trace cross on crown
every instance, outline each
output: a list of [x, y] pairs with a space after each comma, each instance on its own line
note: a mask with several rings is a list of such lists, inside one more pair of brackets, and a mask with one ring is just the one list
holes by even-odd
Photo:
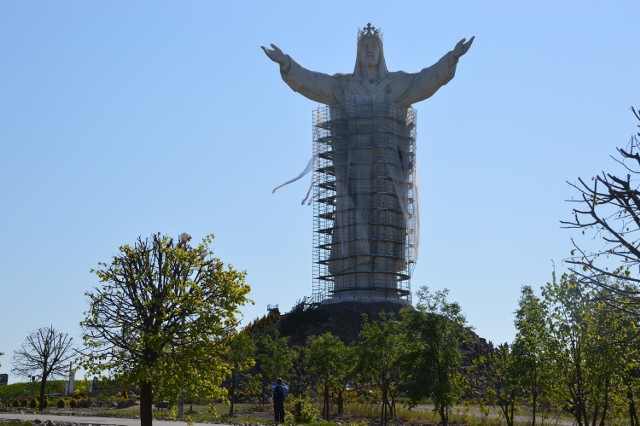
[[361, 29], [358, 29], [358, 40], [359, 40], [364, 37], [369, 37], [374, 36], [382, 40], [382, 34], [380, 28], [377, 28], [371, 25], [371, 23], [368, 23], [367, 26]]

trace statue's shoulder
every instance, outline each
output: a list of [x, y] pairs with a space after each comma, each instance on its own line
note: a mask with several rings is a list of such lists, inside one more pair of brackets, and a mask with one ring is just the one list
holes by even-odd
[[349, 86], [354, 79], [354, 77], [352, 74], [342, 73], [337, 73], [332, 76], [335, 80], [338, 85], [343, 88]]
[[393, 72], [389, 72], [388, 75], [389, 77], [394, 78], [399, 78], [408, 77], [413, 75], [416, 73], [410, 73], [403, 71], [395, 71]]
[[411, 83], [414, 79], [419, 73], [411, 73], [403, 71], [388, 72], [387, 78], [389, 83], [395, 86], [404, 86]]

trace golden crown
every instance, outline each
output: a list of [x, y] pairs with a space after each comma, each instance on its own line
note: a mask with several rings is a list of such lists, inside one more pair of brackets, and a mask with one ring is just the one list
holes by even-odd
[[369, 37], [374, 36], [381, 40], [382, 42], [382, 33], [380, 29], [375, 27], [370, 24], [372, 23], [368, 23], [367, 26], [361, 29], [358, 29], [358, 40], [362, 39], [364, 37]]

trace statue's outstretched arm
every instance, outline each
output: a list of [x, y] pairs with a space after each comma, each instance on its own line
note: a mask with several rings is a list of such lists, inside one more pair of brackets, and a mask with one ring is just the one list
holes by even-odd
[[464, 39], [460, 40], [452, 50], [448, 52], [436, 63], [429, 67], [425, 68], [418, 73], [414, 74], [406, 74], [407, 78], [405, 78], [406, 86], [402, 91], [402, 95], [397, 98], [399, 102], [407, 104], [412, 104], [429, 98], [454, 77], [459, 58], [465, 54], [469, 49], [475, 38], [475, 35], [468, 40]]
[[314, 101], [328, 105], [333, 105], [340, 102], [338, 98], [341, 92], [339, 88], [337, 79], [324, 73], [317, 72], [308, 70], [301, 66], [294, 60], [275, 45], [271, 44], [271, 49], [261, 46], [268, 58], [280, 65], [280, 70], [281, 76], [285, 83], [293, 90]]
[[274, 62], [278, 63], [282, 72], [287, 73], [290, 66], [290, 57], [282, 52], [282, 50], [275, 45], [271, 43], [271, 49], [265, 48], [264, 46], [260, 46], [270, 60], [271, 59]]

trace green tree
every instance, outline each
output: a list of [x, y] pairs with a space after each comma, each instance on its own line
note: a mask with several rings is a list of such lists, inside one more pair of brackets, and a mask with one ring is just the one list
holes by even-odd
[[338, 413], [342, 415], [344, 406], [343, 397], [349, 379], [352, 375], [356, 364], [354, 354], [350, 347], [346, 346], [340, 339], [329, 332], [319, 336], [310, 336], [307, 340], [307, 345], [309, 349], [307, 360], [309, 372], [317, 378], [317, 382], [322, 386], [323, 403], [322, 416], [328, 421], [330, 417], [330, 394], [335, 395], [338, 406]]
[[307, 360], [309, 351], [308, 345], [298, 345], [291, 348], [295, 350], [295, 355], [293, 365], [293, 376], [288, 383], [290, 392], [296, 395], [301, 396], [307, 395], [312, 385], [313, 379], [312, 375], [309, 373]]
[[[628, 304], [627, 297], [624, 293], [613, 293], [607, 290], [601, 289], [590, 299], [591, 313], [594, 324], [594, 337], [589, 343], [597, 353], [596, 377], [602, 382], [602, 387], [606, 390], [602, 394], [600, 405], [603, 407], [600, 424], [604, 423], [607, 408], [611, 406], [611, 411], [622, 411], [623, 405], [628, 411], [630, 423], [638, 426], [638, 417], [635, 405], [635, 390], [640, 386], [638, 374], [639, 362], [637, 355], [640, 345], [636, 317], [617, 308]], [[610, 287], [627, 286], [625, 282], [618, 280], [609, 284]]]
[[45, 391], [48, 379], [67, 374], [68, 361], [76, 355], [72, 342], [72, 338], [66, 333], [55, 330], [52, 326], [41, 328], [29, 335], [19, 350], [14, 352], [12, 372], [23, 377], [31, 377], [35, 372], [40, 380], [39, 409], [43, 411], [46, 405]]
[[80, 380], [75, 380], [74, 387], [74, 391], [72, 395], [74, 399], [86, 399], [88, 396], [88, 392], [90, 385], [89, 381], [85, 378], [84, 378]]
[[295, 350], [289, 346], [289, 336], [281, 336], [279, 331], [276, 329], [273, 335], [264, 335], [258, 342], [258, 354], [257, 356], [260, 370], [262, 374], [263, 392], [263, 396], [268, 394], [269, 384], [279, 377], [285, 380], [292, 370], [294, 360], [297, 354]]
[[244, 374], [242, 390], [243, 395], [253, 398], [257, 398], [261, 400], [263, 397], [263, 389], [262, 378], [261, 374], [246, 373]]
[[381, 409], [380, 416], [381, 424], [387, 424], [389, 419], [396, 416], [395, 401], [401, 377], [401, 370], [400, 361], [404, 354], [406, 341], [401, 331], [400, 323], [394, 315], [388, 315], [382, 312], [378, 321], [369, 321], [368, 317], [364, 314], [364, 323], [360, 333], [357, 348], [359, 355], [358, 369], [360, 378], [380, 394], [381, 402]]
[[88, 349], [83, 366], [90, 372], [108, 371], [117, 376], [122, 383], [136, 384], [140, 389], [140, 413], [142, 426], [150, 426], [152, 422], [152, 408], [154, 391], [175, 401], [179, 398], [211, 398], [224, 394], [220, 384], [231, 367], [225, 360], [231, 333], [237, 326], [238, 307], [248, 302], [249, 286], [244, 282], [245, 274], [215, 258], [208, 247], [214, 239], [210, 234], [195, 248], [189, 244], [190, 237], [183, 233], [177, 242], [172, 238], [155, 234], [148, 238], [139, 238], [133, 246], [122, 246], [109, 264], [101, 262], [95, 271], [102, 285], [87, 293], [89, 308], [82, 323], [84, 343]]
[[531, 425], [536, 424], [540, 398], [546, 398], [548, 394], [549, 374], [549, 368], [545, 363], [548, 353], [547, 349], [549, 338], [546, 325], [548, 313], [543, 303], [530, 286], [522, 286], [518, 309], [515, 313], [514, 323], [516, 330], [516, 336], [511, 347], [512, 373], [518, 380], [518, 386], [527, 400], [528, 404], [531, 408], [532, 416]]
[[475, 360], [471, 368], [474, 376], [478, 381], [472, 384], [480, 391], [484, 393], [487, 403], [493, 406], [498, 406], [502, 413], [508, 426], [513, 426], [515, 413], [519, 395], [519, 389], [516, 383], [517, 379], [514, 373], [512, 353], [508, 344], [504, 343], [494, 348], [486, 355], [482, 356]]
[[415, 405], [423, 398], [431, 398], [444, 426], [448, 425], [449, 410], [463, 393], [461, 369], [462, 362], [461, 345], [470, 342], [470, 331], [466, 324], [466, 319], [458, 303], [447, 301], [448, 289], [431, 293], [427, 287], [423, 287], [417, 292], [418, 300], [415, 312], [404, 311], [403, 328], [405, 332], [405, 343], [404, 356], [405, 376], [403, 382], [411, 405]]
[[[640, 278], [637, 272], [640, 265], [640, 242], [637, 235], [640, 230], [640, 188], [637, 183], [640, 172], [640, 133], [635, 133], [630, 139], [625, 148], [617, 148], [617, 156], [613, 158], [619, 169], [603, 172], [589, 179], [579, 178], [577, 183], [568, 183], [576, 190], [577, 198], [570, 201], [575, 205], [572, 219], [561, 222], [565, 227], [579, 230], [584, 235], [601, 243], [595, 244], [572, 239], [574, 249], [567, 261], [572, 267], [572, 272], [581, 285], [602, 290], [598, 294], [598, 298], [606, 303], [606, 307], [614, 307], [626, 316], [637, 319], [640, 315]], [[621, 368], [627, 373], [621, 377], [628, 391], [629, 413], [632, 424], [638, 424], [638, 419], [633, 398], [633, 384], [640, 373], [635, 372], [634, 361], [630, 361], [629, 367]], [[631, 109], [636, 119], [640, 122], [640, 112], [632, 107]], [[623, 343], [623, 347], [629, 347], [629, 343]]]
[[564, 273], [558, 282], [554, 273], [553, 281], [547, 284], [543, 290], [543, 296], [549, 309], [550, 353], [554, 354], [555, 367], [550, 367], [561, 380], [558, 388], [558, 399], [565, 402], [566, 408], [574, 417], [578, 425], [600, 424], [604, 425], [611, 406], [611, 391], [616, 378], [615, 345], [611, 335], [604, 334], [599, 324], [606, 323], [608, 313], [595, 302], [597, 295], [585, 288], [580, 286], [575, 276]]
[[245, 332], [241, 332], [234, 335], [231, 340], [229, 350], [227, 354], [226, 361], [231, 365], [229, 393], [230, 406], [229, 415], [233, 416], [236, 399], [239, 377], [241, 373], [247, 370], [255, 365], [255, 358], [256, 346], [252, 338]]

